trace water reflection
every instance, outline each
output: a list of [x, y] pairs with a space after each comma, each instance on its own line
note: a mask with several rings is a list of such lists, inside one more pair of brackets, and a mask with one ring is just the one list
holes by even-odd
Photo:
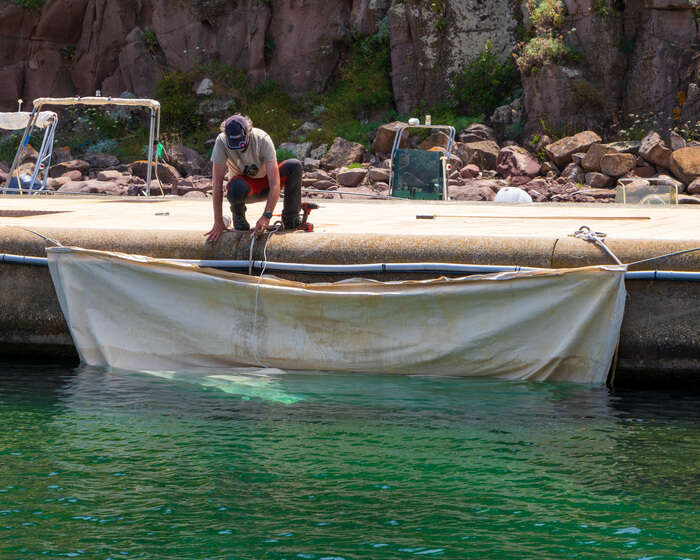
[[691, 557], [697, 553], [697, 467], [700, 456], [699, 396], [616, 390], [573, 384], [514, 382], [491, 380], [301, 373], [255, 370], [142, 373], [7, 365], [0, 368], [0, 478], [0, 554], [2, 558], [75, 555], [90, 558], [137, 556], [164, 558], [246, 557], [289, 558], [404, 558], [412, 556], [521, 558], [526, 557]]

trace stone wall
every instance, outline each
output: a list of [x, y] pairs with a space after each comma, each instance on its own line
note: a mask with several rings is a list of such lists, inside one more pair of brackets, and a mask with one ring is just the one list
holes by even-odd
[[[523, 75], [527, 132], [541, 128], [541, 119], [546, 119], [553, 128], [571, 125], [579, 128], [594, 127], [613, 122], [624, 122], [628, 115], [654, 113], [665, 122], [658, 124], [667, 126], [671, 124], [674, 109], [680, 109], [679, 94], [686, 100], [700, 79], [700, 49], [698, 21], [691, 0], [644, 0], [626, 1], [622, 12], [612, 10], [605, 16], [595, 13], [596, 0], [565, 0], [568, 13], [565, 32], [568, 41], [579, 53], [580, 59], [563, 65], [546, 66], [542, 71]], [[684, 113], [697, 118], [698, 114], [688, 107]]]
[[441, 0], [433, 2], [418, 0], [277, 0], [271, 2], [245, 0], [49, 0], [40, 11], [19, 7], [10, 0], [0, 0], [0, 110], [14, 110], [18, 96], [28, 101], [39, 96], [89, 95], [100, 89], [104, 95], [117, 95], [126, 89], [140, 96], [151, 96], [161, 67], [188, 69], [212, 59], [244, 69], [254, 83], [270, 77], [291, 93], [321, 91], [331, 78], [352, 34], [367, 35], [377, 32], [379, 23], [386, 17], [390, 26], [393, 72], [392, 77], [398, 109], [407, 113], [417, 104], [445, 100], [451, 76], [482, 50], [489, 38], [496, 52], [506, 57], [514, 45], [515, 20], [510, 0]]

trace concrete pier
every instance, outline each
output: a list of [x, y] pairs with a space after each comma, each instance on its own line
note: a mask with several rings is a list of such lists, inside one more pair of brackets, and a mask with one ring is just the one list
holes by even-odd
[[[310, 215], [316, 229], [311, 233], [297, 232], [272, 236], [267, 249], [267, 260], [330, 264], [346, 264], [376, 262], [448, 262], [561, 268], [611, 263], [611, 258], [593, 245], [569, 236], [583, 224], [607, 234], [607, 245], [625, 263], [684, 249], [700, 247], [700, 208], [692, 206], [636, 206], [585, 204], [502, 205], [491, 203], [360, 200], [318, 200], [321, 207]], [[0, 253], [45, 256], [46, 241], [26, 229], [30, 229], [68, 245], [172, 258], [207, 259], [249, 259], [250, 234], [227, 231], [216, 244], [206, 244], [204, 234], [212, 225], [211, 200], [178, 198], [18, 197], [0, 197]], [[668, 379], [683, 375], [696, 383], [700, 376], [700, 284], [688, 282], [627, 281], [628, 298], [619, 355], [622, 371], [618, 380], [639, 383], [661, 376]], [[0, 268], [0, 353], [7, 355], [30, 352], [59, 356], [75, 353], [46, 269], [3, 263]], [[700, 251], [631, 268], [700, 271]], [[253, 224], [263, 209], [263, 203], [248, 206], [249, 221]], [[263, 240], [256, 242], [254, 258], [261, 259]], [[323, 279], [298, 275], [294, 279], [312, 281]], [[429, 215], [433, 219], [416, 219], [417, 215]]]

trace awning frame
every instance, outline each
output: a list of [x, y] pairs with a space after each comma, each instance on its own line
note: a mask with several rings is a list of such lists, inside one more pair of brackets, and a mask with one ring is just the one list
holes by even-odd
[[[160, 114], [161, 107], [158, 101], [151, 99], [115, 98], [108, 96], [79, 97], [55, 98], [45, 97], [34, 99], [32, 111], [6, 181], [1, 192], [5, 194], [26, 150], [31, 135], [36, 125], [36, 119], [43, 106], [48, 105], [68, 106], [81, 105], [94, 106], [115, 105], [147, 108], [150, 112], [148, 158], [145, 196], [149, 196], [152, 175], [157, 173], [157, 159], [153, 161], [154, 142], [158, 142], [160, 135]], [[32, 177], [32, 185], [41, 169], [41, 165], [44, 164], [44, 172], [40, 192], [45, 189], [52, 152], [57, 118], [46, 130], [42, 143], [42, 147]]]

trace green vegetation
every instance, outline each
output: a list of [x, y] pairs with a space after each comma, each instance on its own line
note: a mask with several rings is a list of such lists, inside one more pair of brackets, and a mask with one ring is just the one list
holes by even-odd
[[309, 133], [309, 139], [316, 143], [330, 143], [336, 135], [352, 141], [368, 144], [368, 134], [382, 124], [361, 116], [366, 115], [371, 116], [390, 109], [393, 99], [390, 75], [390, 55], [388, 21], [386, 17], [380, 24], [377, 34], [365, 37], [354, 37], [349, 45], [347, 58], [341, 62], [339, 76], [327, 93], [309, 96], [307, 103], [313, 107], [324, 106], [325, 110], [319, 115], [321, 129]]
[[611, 16], [620, 16], [624, 8], [624, 0], [595, 0], [592, 5], [591, 11], [596, 17], [603, 18]]
[[530, 24], [534, 29], [536, 34], [541, 35], [548, 33], [560, 28], [564, 22], [565, 18], [565, 6], [563, 0], [526, 0], [526, 5], [529, 15]]
[[155, 54], [160, 48], [159, 42], [155, 33], [153, 30], [144, 30], [144, 41], [148, 50], [151, 54]]
[[489, 115], [499, 106], [511, 100], [520, 88], [520, 74], [511, 56], [503, 62], [493, 53], [491, 41], [487, 41], [481, 54], [474, 60], [468, 63], [465, 69], [456, 77], [453, 92], [457, 108], [462, 114], [472, 115], [485, 114]]
[[42, 7], [46, 0], [12, 0], [12, 3], [18, 6], [28, 9], [38, 10]]
[[516, 59], [517, 65], [525, 72], [532, 72], [537, 70], [546, 64], [562, 62], [569, 56], [571, 52], [569, 48], [560, 37], [534, 37], [522, 47]]
[[562, 29], [566, 20], [566, 11], [564, 2], [560, 0], [525, 0], [529, 16], [529, 39], [517, 46], [516, 63], [522, 72], [536, 73], [545, 64], [576, 61], [580, 58], [580, 54], [566, 42]]
[[284, 160], [296, 158], [296, 155], [291, 151], [287, 149], [281, 148], [277, 148], [276, 153], [277, 161], [280, 162], [284, 161]]
[[214, 110], [206, 111], [207, 115], [223, 118], [234, 112], [246, 114], [253, 120], [254, 126], [262, 128], [268, 132], [276, 143], [286, 140], [288, 133], [296, 126], [295, 117], [299, 110], [297, 103], [276, 84], [268, 80], [256, 86], [251, 86], [242, 71], [228, 67], [219, 62], [198, 67], [190, 72], [184, 72], [177, 70], [164, 73], [155, 88], [154, 96], [162, 103], [162, 124], [165, 132], [176, 133], [181, 137], [184, 144], [203, 152], [205, 141], [213, 137], [218, 131], [218, 123], [214, 124], [205, 122], [205, 112], [200, 109], [199, 101], [193, 93], [194, 86], [206, 76], [214, 82], [214, 98], [227, 100], [219, 103]]
[[16, 151], [21, 140], [21, 134], [19, 133], [13, 132], [0, 137], [0, 162], [4, 162], [9, 164], [13, 161]]

